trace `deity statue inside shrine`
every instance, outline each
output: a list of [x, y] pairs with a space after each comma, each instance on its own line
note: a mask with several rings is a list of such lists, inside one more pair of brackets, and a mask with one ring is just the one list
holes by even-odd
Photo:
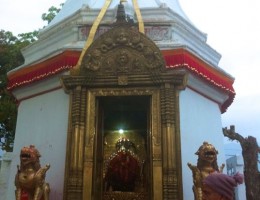
[[122, 138], [117, 141], [116, 146], [116, 152], [111, 155], [108, 161], [107, 166], [105, 178], [105, 190], [107, 191], [111, 190], [113, 191], [132, 192], [135, 190], [136, 184], [140, 179], [141, 167], [141, 163], [138, 157], [135, 153], [136, 148], [134, 143], [130, 141], [131, 140], [124, 138]]
[[49, 184], [45, 182], [45, 178], [47, 170], [51, 167], [50, 166], [49, 164], [43, 167], [41, 167], [39, 158], [41, 156], [39, 152], [35, 147], [34, 145], [30, 145], [29, 147], [24, 147], [21, 149], [20, 158], [20, 167], [18, 164], [18, 170], [15, 178], [16, 194], [16, 200], [49, 200], [49, 196], [50, 190]]

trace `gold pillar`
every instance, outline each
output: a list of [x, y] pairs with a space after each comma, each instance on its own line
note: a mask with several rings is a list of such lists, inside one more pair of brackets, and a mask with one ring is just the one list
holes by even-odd
[[152, 134], [150, 135], [151, 139], [151, 143], [152, 163], [151, 169], [152, 171], [152, 175], [151, 180], [153, 183], [152, 191], [151, 192], [152, 194], [151, 199], [162, 199], [163, 194], [162, 190], [163, 186], [162, 175], [162, 145], [161, 134], [161, 130], [160, 101], [160, 90], [158, 87], [152, 96], [151, 111], [151, 126]]
[[173, 85], [169, 83], [165, 83], [161, 88], [161, 110], [162, 132], [162, 142], [163, 176], [163, 199], [171, 200], [175, 200], [179, 199], [178, 182], [177, 168], [176, 145], [178, 141], [176, 141], [176, 130], [175, 126], [176, 122], [175, 115], [175, 101], [176, 103], [175, 94], [175, 90]]
[[71, 121], [70, 127], [69, 136], [67, 144], [69, 152], [67, 152], [67, 174], [66, 178], [67, 182], [65, 189], [65, 199], [69, 200], [74, 199], [82, 199], [83, 180], [84, 158], [84, 141], [85, 129], [86, 107], [86, 90], [80, 86], [78, 86], [71, 91], [71, 106], [70, 123]]

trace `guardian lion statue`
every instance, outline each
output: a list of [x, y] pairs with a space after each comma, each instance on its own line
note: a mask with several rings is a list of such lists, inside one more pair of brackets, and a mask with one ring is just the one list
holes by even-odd
[[31, 200], [49, 200], [49, 196], [50, 190], [49, 184], [45, 182], [45, 178], [47, 170], [51, 167], [48, 163], [45, 167], [41, 167], [39, 158], [41, 156], [39, 152], [35, 147], [34, 145], [30, 145], [29, 147], [24, 147], [21, 149], [20, 158], [20, 165], [21, 166], [17, 165], [18, 171], [15, 178], [16, 194], [16, 200], [26, 199]]
[[202, 194], [203, 180], [210, 174], [216, 172], [222, 172], [225, 165], [223, 163], [220, 168], [219, 166], [218, 168], [217, 160], [217, 156], [218, 152], [213, 145], [208, 143], [209, 142], [203, 142], [203, 145], [201, 145], [195, 154], [199, 156], [198, 157], [197, 165], [193, 165], [189, 163], [188, 162], [188, 166], [191, 170], [193, 175], [193, 180], [194, 186], [193, 184], [194, 199], [197, 200], [202, 200]]

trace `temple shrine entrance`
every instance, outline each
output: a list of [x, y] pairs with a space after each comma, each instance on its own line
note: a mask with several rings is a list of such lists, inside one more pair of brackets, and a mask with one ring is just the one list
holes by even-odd
[[82, 62], [72, 70], [71, 74], [62, 76], [62, 83], [66, 92], [70, 94], [71, 98], [67, 149], [66, 160], [65, 199], [94, 200], [139, 200], [182, 199], [182, 186], [180, 146], [179, 115], [179, 92], [186, 86], [186, 72], [182, 70], [171, 70], [166, 68], [164, 58], [160, 50], [153, 41], [136, 29], [135, 25], [120, 19], [115, 26], [97, 38], [86, 51], [82, 58]]
[[95, 139], [94, 162], [93, 187], [94, 199], [121, 199], [120, 196], [139, 199], [150, 199], [149, 196], [151, 188], [151, 157], [150, 148], [151, 138], [149, 133], [151, 128], [150, 119], [150, 106], [151, 96], [114, 96], [112, 97], [100, 97], [96, 98], [96, 119], [97, 133]]

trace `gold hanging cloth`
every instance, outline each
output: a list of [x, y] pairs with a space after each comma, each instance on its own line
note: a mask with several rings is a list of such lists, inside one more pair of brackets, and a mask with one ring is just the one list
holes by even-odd
[[94, 39], [97, 29], [100, 23], [104, 16], [112, 1], [113, 0], [106, 0], [103, 7], [102, 8], [99, 14], [95, 20], [90, 30], [88, 38], [83, 48], [78, 61], [76, 65], [72, 70], [77, 72], [82, 62], [83, 57], [85, 54], [87, 50], [92, 43]]
[[139, 32], [144, 33], [144, 24], [141, 13], [140, 8], [139, 8], [137, 0], [132, 0], [135, 12], [136, 12], [137, 20], [138, 20]]
[[[88, 38], [83, 48], [78, 61], [76, 65], [71, 71], [72, 74], [77, 74], [79, 69], [82, 62], [82, 60], [88, 48], [89, 48], [93, 41], [98, 27], [106, 12], [110, 5], [112, 1], [113, 0], [106, 0], [99, 14], [95, 20], [90, 30]], [[144, 25], [140, 9], [138, 5], [137, 0], [132, 0], [133, 5], [135, 10], [138, 22], [139, 30], [142, 33], [144, 33]], [[124, 0], [120, 0], [120, 3], [125, 2]]]

